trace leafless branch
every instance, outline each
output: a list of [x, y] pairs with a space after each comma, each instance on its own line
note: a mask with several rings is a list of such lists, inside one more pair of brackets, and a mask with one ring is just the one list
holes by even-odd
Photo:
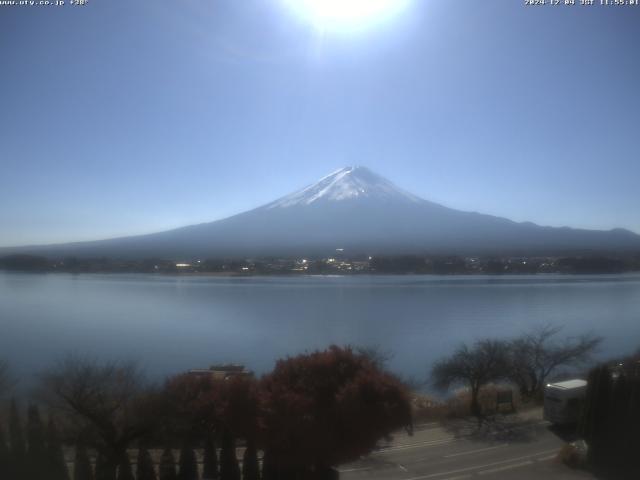
[[549, 376], [561, 366], [574, 366], [587, 363], [603, 339], [590, 333], [574, 337], [568, 337], [560, 341], [555, 341], [557, 334], [561, 331], [561, 327], [546, 325], [534, 329], [530, 332], [513, 340], [511, 344], [510, 367], [510, 378], [517, 384], [524, 395], [540, 395], [546, 381]]
[[99, 362], [89, 358], [74, 356], [69, 356], [41, 375], [41, 385], [40, 396], [50, 407], [66, 420], [66, 424], [72, 428], [76, 436], [82, 436], [85, 443], [104, 451], [115, 464], [125, 447], [133, 440], [149, 431], [153, 426], [153, 415], [148, 406], [149, 390], [143, 375], [135, 363], [129, 362]]
[[394, 358], [394, 354], [392, 350], [382, 348], [380, 345], [372, 345], [368, 346], [360, 346], [354, 347], [354, 351], [358, 354], [363, 356], [369, 359], [377, 368], [384, 369], [388, 366], [389, 362]]

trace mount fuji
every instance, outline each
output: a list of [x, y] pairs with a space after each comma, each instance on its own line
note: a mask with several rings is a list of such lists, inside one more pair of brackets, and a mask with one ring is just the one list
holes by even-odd
[[518, 255], [640, 251], [640, 236], [628, 230], [616, 229], [607, 231], [546, 227], [527, 222], [519, 223], [507, 219], [484, 214], [455, 210], [423, 199], [401, 189], [388, 180], [363, 167], [346, 167], [330, 174], [314, 184], [255, 209], [220, 220], [152, 234], [89, 242], [0, 249], [0, 254], [29, 253], [52, 257], [73, 256], [82, 257], [143, 258], [158, 257], [170, 259], [276, 256], [327, 256], [339, 248], [350, 254], [508, 254]]

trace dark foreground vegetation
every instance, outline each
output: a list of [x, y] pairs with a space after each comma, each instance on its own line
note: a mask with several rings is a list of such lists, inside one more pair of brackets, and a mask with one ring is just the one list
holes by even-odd
[[[0, 437], [0, 478], [6, 480], [132, 480], [196, 480], [200, 479], [247, 480], [329, 479], [338, 477], [333, 467], [369, 453], [380, 439], [403, 427], [411, 428], [411, 412], [408, 390], [398, 379], [381, 369], [370, 355], [347, 348], [332, 347], [327, 350], [280, 360], [271, 373], [260, 379], [247, 375], [238, 375], [220, 379], [202, 372], [182, 374], [169, 379], [160, 387], [147, 384], [137, 368], [130, 364], [102, 364], [72, 356], [42, 375], [38, 393], [39, 405], [28, 406], [25, 429], [23, 415], [14, 401], [11, 405], [8, 421], [8, 438]], [[74, 448], [73, 470], [69, 471], [63, 455], [62, 442]], [[150, 452], [163, 451], [156, 469]], [[45, 424], [40, 409], [46, 409], [49, 419]]]
[[592, 370], [588, 378], [588, 389], [581, 423], [580, 430], [588, 446], [588, 459], [591, 466], [604, 477], [623, 480], [636, 480], [640, 478], [640, 350], [637, 354], [614, 363], [602, 365]]
[[243, 275], [312, 274], [435, 274], [440, 275], [463, 274], [525, 274], [548, 273], [583, 274], [622, 273], [640, 271], [640, 254], [604, 256], [591, 254], [576, 256], [539, 257], [521, 256], [488, 256], [480, 257], [403, 255], [399, 256], [376, 256], [358, 255], [349, 257], [341, 253], [327, 258], [196, 259], [184, 260], [174, 260], [155, 258], [136, 260], [121, 260], [106, 258], [93, 258], [83, 259], [72, 257], [61, 259], [52, 259], [30, 255], [11, 255], [0, 258], [0, 269], [12, 271], [89, 273], [93, 272], [116, 273], [187, 273]]
[[[585, 366], [602, 339], [591, 335], [586, 335], [575, 338], [556, 339], [559, 329], [550, 327], [544, 327], [509, 341], [489, 339], [479, 341], [470, 346], [463, 345], [449, 357], [441, 360], [432, 368], [432, 376], [436, 386], [447, 388], [457, 384], [467, 386], [469, 412], [480, 420], [489, 408], [495, 410], [495, 404], [483, 407], [482, 390], [490, 388], [496, 393], [495, 383], [506, 383], [516, 386], [521, 399], [525, 402], [542, 403], [545, 384], [563, 376], [561, 368]], [[586, 458], [580, 459], [575, 447], [570, 448], [564, 460], [570, 465], [585, 467], [597, 473], [599, 478], [615, 480], [640, 480], [640, 351], [635, 355], [600, 365], [589, 372], [586, 397], [579, 413], [578, 434], [583, 438], [586, 449]]]
[[[417, 398], [403, 381], [384, 370], [390, 354], [375, 348], [335, 347], [278, 361], [273, 371], [259, 379], [241, 369], [221, 377], [212, 370], [197, 370], [171, 377], [160, 385], [149, 384], [134, 363], [102, 363], [71, 356], [41, 374], [32, 403], [24, 407], [11, 400], [6, 416], [0, 418], [0, 479], [5, 480], [321, 480], [338, 478], [336, 467], [370, 453], [381, 439], [404, 427], [411, 434]], [[592, 335], [560, 338], [560, 328], [544, 326], [512, 339], [486, 339], [462, 346], [432, 366], [432, 382], [441, 389], [464, 386], [465, 413], [476, 416], [480, 426], [486, 415], [499, 411], [498, 398], [506, 391], [517, 394], [520, 403], [540, 404], [546, 383], [567, 376], [566, 369], [584, 369], [602, 339]], [[635, 356], [596, 367], [589, 374], [588, 390], [578, 429], [588, 445], [587, 466], [609, 479], [640, 479], [640, 444], [636, 439], [640, 422], [640, 352]], [[0, 363], [0, 397], [11, 385], [6, 364]]]

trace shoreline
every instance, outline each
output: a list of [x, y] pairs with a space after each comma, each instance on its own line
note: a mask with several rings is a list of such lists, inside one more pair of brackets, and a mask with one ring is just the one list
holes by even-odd
[[335, 278], [364, 277], [400, 277], [407, 276], [444, 278], [471, 277], [503, 278], [516, 277], [544, 277], [557, 276], [566, 277], [633, 276], [640, 275], [640, 270], [620, 272], [526, 272], [491, 273], [481, 272], [446, 273], [398, 272], [368, 272], [346, 273], [293, 273], [289, 272], [279, 273], [275, 272], [263, 273], [219, 272], [175, 272], [121, 271], [103, 271], [99, 270], [93, 271], [51, 270], [24, 270], [4, 269], [0, 268], [0, 273], [19, 274], [59, 274], [82, 275], [125, 275], [129, 274], [166, 277], [208, 277], [231, 278], [253, 278], [257, 277], [274, 278], [310, 278], [314, 277]]

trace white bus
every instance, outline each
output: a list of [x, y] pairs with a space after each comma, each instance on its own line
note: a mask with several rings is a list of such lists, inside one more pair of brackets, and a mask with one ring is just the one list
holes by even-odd
[[587, 381], [580, 379], [574, 379], [555, 383], [547, 384], [544, 394], [544, 419], [549, 421], [554, 424], [563, 425], [574, 424], [578, 422], [580, 413], [586, 393], [587, 385]]

